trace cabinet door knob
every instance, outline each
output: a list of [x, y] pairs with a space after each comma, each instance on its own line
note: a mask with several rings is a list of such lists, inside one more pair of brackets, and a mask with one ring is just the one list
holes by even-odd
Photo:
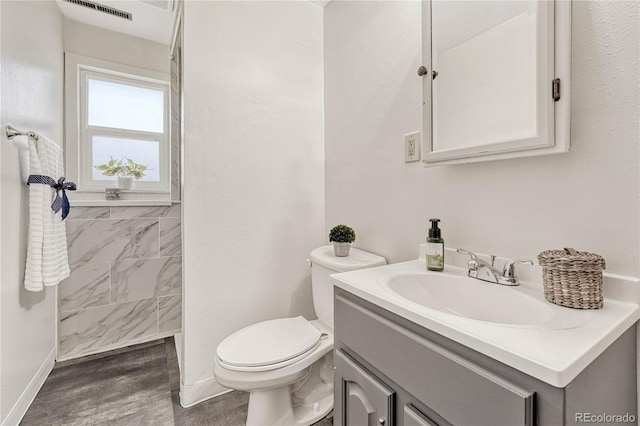
[[380, 417], [378, 420], [378, 421], [380, 425], [384, 425], [386, 421], [387, 420], [383, 417]]
[[427, 68], [424, 66], [420, 66], [417, 72], [419, 76], [423, 76], [427, 74], [428, 72]]

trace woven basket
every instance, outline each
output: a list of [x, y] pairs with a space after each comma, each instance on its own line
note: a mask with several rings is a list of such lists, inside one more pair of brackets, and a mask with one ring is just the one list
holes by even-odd
[[541, 252], [538, 256], [538, 260], [543, 269], [544, 294], [547, 301], [561, 306], [579, 309], [598, 309], [603, 307], [603, 280], [602, 271], [605, 267], [605, 261], [603, 257], [589, 252], [578, 252], [570, 247], [563, 250], [550, 250]]

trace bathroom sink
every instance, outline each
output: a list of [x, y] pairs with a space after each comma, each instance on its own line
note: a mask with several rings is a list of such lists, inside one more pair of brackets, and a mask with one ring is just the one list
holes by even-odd
[[460, 317], [486, 322], [517, 326], [543, 325], [553, 319], [553, 310], [544, 302], [526, 294], [517, 287], [511, 287], [489, 283], [463, 276], [444, 273], [434, 273], [426, 271], [422, 273], [396, 274], [380, 278], [380, 283], [384, 288], [410, 302], [424, 307]]
[[[357, 306], [363, 301], [369, 304], [362, 309], [381, 320], [400, 318], [404, 324], [410, 323], [474, 350], [558, 388], [564, 388], [626, 331], [636, 323], [639, 317], [637, 279], [604, 274], [605, 287], [610, 292], [602, 309], [570, 309], [547, 302], [544, 298], [540, 267], [522, 268], [520, 285], [513, 287], [495, 284], [468, 277], [467, 267], [448, 264], [443, 272], [426, 271], [424, 256], [417, 259], [388, 265], [330, 275], [335, 289], [335, 300], [343, 302], [339, 306]], [[343, 320], [352, 318], [343, 310], [336, 310], [336, 318], [341, 315]], [[407, 333], [418, 341], [425, 335]], [[450, 253], [449, 259], [455, 259], [455, 253]]]

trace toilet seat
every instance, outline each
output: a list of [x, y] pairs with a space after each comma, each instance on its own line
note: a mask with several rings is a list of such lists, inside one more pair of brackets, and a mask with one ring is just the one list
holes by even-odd
[[301, 316], [291, 318], [283, 318], [261, 322], [242, 329], [231, 335], [221, 342], [217, 350], [217, 360], [222, 367], [234, 371], [266, 371], [284, 367], [294, 363], [308, 356], [316, 350], [320, 344], [322, 333], [307, 320]]

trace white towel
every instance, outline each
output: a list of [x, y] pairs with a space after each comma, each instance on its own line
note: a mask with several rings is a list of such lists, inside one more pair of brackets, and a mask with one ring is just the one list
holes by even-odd
[[[61, 220], [61, 211], [56, 214], [52, 210], [51, 205], [55, 197], [55, 191], [49, 185], [34, 183], [29, 185], [29, 220], [28, 243], [24, 288], [31, 291], [41, 291], [46, 286], [55, 285], [70, 275], [68, 260], [67, 242], [65, 222]], [[54, 142], [40, 135], [37, 141], [29, 137], [29, 174], [50, 176], [56, 181], [64, 175], [62, 149]]]

